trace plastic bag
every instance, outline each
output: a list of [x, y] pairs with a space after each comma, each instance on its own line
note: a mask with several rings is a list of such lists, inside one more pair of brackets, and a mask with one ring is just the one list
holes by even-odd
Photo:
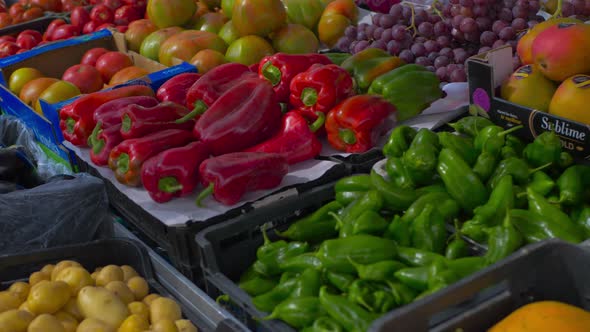
[[37, 172], [42, 179], [46, 179], [58, 174], [72, 174], [72, 172], [67, 166], [54, 161], [48, 158], [47, 156], [35, 140], [33, 134], [18, 118], [5, 115], [0, 115], [0, 146], [8, 146], [17, 145], [22, 146], [26, 149], [28, 157], [32, 159], [36, 164], [37, 168]]
[[5, 194], [0, 194], [0, 254], [22, 252], [42, 248], [85, 242], [93, 239], [101, 223], [108, 221], [110, 217], [107, 196], [105, 186], [102, 180], [84, 173], [79, 173], [74, 176], [66, 175], [59, 175], [48, 179], [46, 183], [31, 189], [20, 190]]

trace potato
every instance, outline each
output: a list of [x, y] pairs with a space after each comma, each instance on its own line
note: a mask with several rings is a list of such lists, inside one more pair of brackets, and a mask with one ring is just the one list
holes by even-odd
[[71, 266], [65, 268], [58, 273], [55, 280], [58, 281], [62, 281], [66, 283], [70, 286], [71, 291], [74, 296], [84, 287], [94, 285], [94, 281], [91, 277], [88, 271], [82, 267]]
[[138, 276], [130, 278], [127, 282], [127, 285], [134, 295], [136, 300], [141, 300], [145, 297], [146, 297], [149, 291], [149, 286], [147, 282], [144, 278]]
[[141, 315], [132, 314], [124, 321], [118, 329], [117, 332], [141, 332], [145, 330], [149, 329], [149, 324], [145, 317], [139, 316]]
[[88, 286], [82, 289], [78, 294], [77, 303], [81, 313], [85, 317], [99, 319], [113, 327], [119, 327], [129, 314], [127, 307], [115, 294], [104, 288]]
[[161, 297], [154, 300], [150, 306], [150, 317], [152, 324], [153, 324], [161, 320], [169, 320], [173, 322], [182, 318], [181, 309], [179, 305], [173, 300], [165, 297]]
[[27, 298], [31, 287], [28, 283], [22, 282], [15, 282], [9, 287], [8, 291], [9, 291], [18, 295], [21, 300], [21, 301], [25, 301]]
[[54, 315], [60, 322], [63, 326], [65, 331], [68, 332], [75, 332], [78, 325], [78, 321], [71, 315], [68, 313], [64, 311], [59, 311]]
[[129, 280], [131, 278], [139, 275], [134, 268], [128, 265], [124, 265], [120, 267], [123, 272], [124, 276], [124, 280], [125, 282]]
[[143, 317], [147, 320], [149, 321], [149, 308], [145, 303], [136, 301], [128, 304], [128, 309], [132, 315], [133, 314], [138, 315]]
[[102, 268], [98, 274], [96, 278], [96, 286], [105, 286], [112, 281], [123, 281], [124, 276], [123, 272], [119, 266], [113, 265], [109, 265]]
[[50, 277], [52, 274], [53, 269], [54, 271], [55, 265], [51, 264], [47, 264], [49, 265], [46, 265], [39, 271], [45, 274]]
[[48, 275], [42, 272], [35, 272], [31, 274], [29, 278], [29, 283], [31, 287], [44, 280], [49, 281], [50, 281], [50, 275]]
[[48, 313], [51, 314], [56, 312], [64, 306], [68, 301], [70, 299], [71, 293], [69, 285], [62, 281], [42, 281], [31, 288], [27, 299], [28, 307], [36, 314]]
[[55, 281], [58, 274], [63, 270], [68, 267], [73, 267], [73, 266], [77, 267], [81, 267], [81, 266], [78, 262], [70, 260], [63, 260], [65, 261], [61, 261], [57, 264], [55, 266], [51, 272], [51, 281]]
[[183, 320], [179, 320], [175, 321], [175, 324], [178, 330], [178, 332], [198, 332], [198, 329], [194, 326], [192, 322], [188, 320], [182, 319]]
[[60, 321], [52, 315], [48, 314], [41, 314], [32, 321], [28, 327], [27, 332], [65, 332], [64, 328]]
[[28, 302], [24, 301], [26, 302], [24, 302], [19, 306], [18, 310], [21, 310], [26, 311], [30, 313], [34, 316], [35, 316], [35, 315], [31, 309], [29, 307]]
[[95, 283], [98, 276], [99, 272], [93, 272], [91, 275], [91, 277], [94, 281]]
[[126, 305], [134, 301], [135, 297], [131, 290], [130, 290], [124, 282], [120, 281], [113, 281], [111, 282], [105, 286], [105, 288], [112, 292], [120, 298]]
[[16, 309], [25, 301], [20, 298], [19, 294], [13, 292], [7, 291], [1, 291], [0, 294], [0, 312], [1, 312], [13, 309]]
[[87, 318], [80, 323], [77, 328], [75, 332], [114, 332], [117, 330], [111, 326], [107, 323], [98, 319], [92, 318]]
[[28, 312], [15, 309], [5, 311], [0, 314], [0, 332], [26, 332], [28, 325], [32, 322], [34, 318], [32, 314]]
[[72, 297], [66, 304], [63, 308], [63, 311], [67, 313], [79, 321], [83, 320], [84, 318], [81, 313], [78, 306], [76, 297]]
[[156, 299], [162, 297], [158, 294], [150, 294], [146, 296], [142, 300], [146, 305], [151, 306], [151, 303]]
[[178, 332], [178, 330], [176, 327], [175, 323], [173, 321], [166, 319], [164, 319], [152, 324], [151, 329], [155, 331], [156, 332]]

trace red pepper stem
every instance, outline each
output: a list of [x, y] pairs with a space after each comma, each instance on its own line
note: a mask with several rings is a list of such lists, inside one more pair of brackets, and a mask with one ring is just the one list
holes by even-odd
[[340, 139], [348, 145], [352, 145], [356, 143], [357, 141], [357, 139], [355, 133], [350, 129], [340, 129], [339, 131], [339, 135]]
[[214, 183], [210, 183], [204, 190], [200, 192], [196, 199], [196, 205], [200, 207], [203, 207], [202, 200], [206, 198], [212, 194], [214, 190]]
[[122, 132], [127, 132], [131, 129], [132, 121], [128, 114], [124, 114], [122, 118], [121, 129]]
[[105, 144], [105, 143], [104, 139], [98, 139], [98, 136], [101, 131], [102, 123], [100, 122], [99, 121], [93, 130], [87, 141], [88, 145], [92, 148], [94, 154], [99, 154], [102, 150]]
[[66, 124], [68, 134], [69, 133], [73, 133], [76, 122], [73, 118], [69, 117], [66, 120]]
[[309, 87], [307, 87], [302, 90], [301, 97], [300, 95], [301, 100], [305, 106], [312, 106], [316, 104], [318, 98], [318, 94], [316, 89]]
[[208, 106], [201, 100], [197, 100], [194, 105], [194, 109], [192, 111], [181, 118], [176, 120], [175, 123], [180, 124], [184, 123], [198, 116], [203, 114], [208, 108]]
[[117, 161], [117, 172], [121, 174], [127, 173], [129, 169], [129, 164], [130, 158], [128, 154], [126, 153], [122, 153], [118, 156]]
[[324, 125], [326, 117], [324, 112], [316, 112], [316, 114], [318, 117], [314, 122], [309, 125], [309, 127], [312, 132], [316, 132]]
[[281, 80], [282, 74], [279, 68], [275, 66], [269, 61], [263, 65], [262, 69], [262, 73], [265, 78], [270, 81], [273, 86], [275, 86], [279, 84]]
[[179, 183], [177, 179], [174, 177], [170, 176], [168, 177], [164, 177], [159, 179], [158, 184], [158, 188], [161, 192], [168, 193], [174, 193], [183, 189], [183, 185]]

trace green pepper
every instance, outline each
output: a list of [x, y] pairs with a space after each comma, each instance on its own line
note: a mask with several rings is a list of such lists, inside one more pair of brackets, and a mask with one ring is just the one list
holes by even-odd
[[424, 250], [408, 247], [397, 246], [397, 259], [401, 262], [410, 266], [416, 267], [429, 265], [433, 262], [439, 260], [445, 261], [447, 259], [445, 257], [439, 254]]
[[533, 243], [552, 238], [558, 238], [571, 243], [579, 243], [585, 239], [584, 232], [581, 231], [578, 226], [569, 220], [565, 221], [571, 223], [570, 227], [565, 223], [556, 222], [548, 216], [530, 211], [518, 209], [514, 209], [509, 211], [512, 222], [521, 233], [525, 239], [527, 243]]
[[354, 222], [364, 213], [369, 210], [374, 211], [379, 211], [383, 204], [383, 199], [379, 192], [375, 190], [370, 190], [364, 194], [361, 198], [353, 202], [341, 211], [341, 215], [337, 216], [333, 213], [329, 213], [336, 219], [339, 230], [339, 236], [343, 238], [353, 235]]
[[506, 136], [505, 141], [505, 145], [508, 147], [512, 148], [512, 149], [517, 155], [517, 157], [521, 157], [523, 153], [523, 151], [526, 146], [526, 144], [520, 139], [514, 135], [510, 134]]
[[440, 143], [443, 148], [447, 148], [455, 151], [459, 155], [470, 165], [474, 165], [479, 155], [473, 144], [473, 140], [469, 138], [460, 136], [447, 132], [438, 133]]
[[479, 116], [468, 116], [460, 119], [454, 123], [448, 123], [448, 125], [458, 132], [465, 135], [472, 137], [476, 137], [479, 132], [484, 128], [489, 126], [493, 126], [493, 123], [489, 119]]
[[319, 270], [322, 268], [322, 264], [320, 260], [315, 256], [315, 253], [305, 253], [297, 256], [291, 257], [280, 263], [280, 269], [285, 272], [295, 272], [300, 273], [307, 269], [315, 269]]
[[509, 158], [514, 157], [518, 158], [519, 156], [517, 152], [512, 147], [508, 146], [505, 146], [501, 148], [501, 150], [500, 154], [502, 159], [506, 159]]
[[387, 221], [377, 212], [372, 210], [367, 210], [362, 214], [353, 222], [352, 229], [352, 235], [365, 234], [369, 234], [381, 236], [385, 231], [389, 225]]
[[518, 209], [525, 208], [527, 208], [528, 204], [528, 201], [526, 192], [526, 188], [517, 185], [513, 185], [513, 190], [515, 199], [514, 202], [514, 207]]
[[401, 269], [395, 272], [395, 276], [397, 280], [398, 280], [406, 286], [416, 291], [421, 292], [428, 288], [429, 266], [422, 266], [420, 267], [414, 267]]
[[486, 232], [487, 228], [486, 226], [472, 220], [468, 220], [462, 224], [460, 231], [465, 235], [474, 240], [478, 242], [483, 243], [487, 241], [488, 235]]
[[523, 152], [523, 156], [528, 163], [534, 167], [538, 167], [547, 164], [551, 164], [558, 165], [560, 160], [560, 155], [562, 151], [562, 146], [559, 138], [553, 131], [544, 132], [536, 137], [534, 141], [526, 146]]
[[313, 324], [316, 319], [326, 314], [322, 306], [318, 297], [306, 296], [308, 297], [294, 298], [287, 299], [276, 306], [270, 315], [264, 318], [264, 320], [280, 319], [295, 328], [299, 329]]
[[511, 216], [508, 210], [502, 224], [491, 228], [489, 231], [488, 242], [488, 249], [485, 255], [485, 257], [487, 264], [493, 264], [508, 256], [518, 249], [523, 245], [523, 237], [513, 225], [511, 221]]
[[548, 175], [542, 171], [538, 171], [533, 174], [532, 180], [528, 186], [535, 191], [544, 196], [548, 195], [552, 191], [555, 186], [555, 181]]
[[420, 185], [424, 185], [432, 183], [432, 180], [434, 176], [437, 163], [438, 151], [436, 148], [428, 145], [418, 145], [414, 147], [412, 146], [409, 150], [405, 152], [401, 159], [405, 168], [413, 183]]
[[412, 246], [418, 249], [430, 251], [436, 253], [444, 253], [447, 237], [445, 221], [432, 204], [427, 204], [419, 215], [412, 224], [411, 230]]
[[491, 193], [488, 201], [483, 205], [479, 206], [474, 209], [474, 215], [471, 221], [476, 224], [482, 225], [486, 227], [495, 226], [501, 223], [505, 217], [508, 210], [514, 208], [514, 197], [512, 176], [508, 175], [504, 175], [499, 181]]
[[317, 319], [316, 319], [311, 327], [310, 332], [344, 332], [343, 328], [342, 327], [337, 321], [332, 318], [328, 316], [324, 316]]
[[425, 128], [419, 129], [411, 143], [410, 148], [420, 146], [428, 146], [433, 147], [437, 150], [440, 150], [440, 145], [439, 138], [437, 134], [430, 130]]
[[433, 204], [437, 209], [439, 213], [443, 216], [445, 220], [450, 220], [458, 216], [459, 210], [459, 206], [455, 200], [451, 198], [447, 192], [434, 192], [430, 193], [427, 193], [415, 200], [415, 202], [408, 207], [402, 218], [404, 221], [413, 222], [422, 211], [427, 204]]
[[359, 90], [363, 92], [367, 91], [375, 79], [392, 70], [400, 66], [402, 62], [398, 57], [394, 57], [384, 50], [373, 48], [368, 48], [351, 56], [348, 59], [344, 60], [340, 66], [349, 72], [353, 77]]
[[344, 293], [348, 292], [350, 285], [357, 279], [353, 274], [339, 273], [335, 272], [326, 270], [325, 273], [325, 279], [327, 279], [331, 285], [335, 287], [339, 290]]
[[310, 296], [318, 296], [319, 289], [321, 285], [321, 274], [319, 270], [313, 269], [307, 269], [300, 274], [297, 278], [296, 284], [293, 290], [290, 295], [291, 298], [296, 298]]
[[411, 303], [417, 295], [413, 290], [404, 284], [400, 282], [386, 281], [396, 302], [397, 306], [402, 306]]
[[287, 242], [283, 240], [280, 240], [273, 242], [270, 240], [266, 232], [266, 226], [262, 226], [261, 231], [263, 236], [264, 242], [257, 250], [256, 254], [258, 259], [260, 259], [268, 255], [272, 255], [276, 253], [280, 249], [286, 246]]
[[415, 191], [418, 197], [420, 197], [426, 194], [431, 193], [444, 193], [448, 194], [445, 187], [444, 188], [444, 183], [436, 183], [434, 184], [433, 184], [418, 188]]
[[501, 148], [505, 145], [505, 136], [524, 127], [522, 125], [516, 126], [506, 130], [499, 126], [493, 125], [484, 128], [479, 132], [475, 138], [474, 143], [476, 150], [480, 152], [487, 151], [495, 155], [497, 155], [501, 152]]
[[392, 280], [395, 272], [400, 269], [408, 266], [400, 262], [393, 260], [387, 260], [365, 265], [356, 263], [351, 259], [351, 263], [355, 268], [359, 277], [364, 280], [383, 281]]
[[354, 302], [360, 305], [370, 312], [384, 313], [393, 308], [396, 304], [395, 298], [388, 287], [377, 282], [359, 279], [358, 278], [350, 287], [348, 295], [348, 299], [352, 302]]
[[396, 243], [390, 240], [370, 235], [354, 235], [349, 237], [323, 241], [316, 255], [322, 261], [324, 268], [335, 272], [352, 273], [356, 272], [354, 266], [350, 263], [349, 258], [360, 264], [368, 264], [393, 259], [396, 255]]
[[442, 97], [442, 92], [440, 88], [440, 82], [436, 75], [422, 66], [412, 64], [408, 64], [395, 69], [376, 78], [370, 86], [369, 93], [374, 94], [379, 94], [396, 106], [398, 113], [398, 121], [404, 121], [419, 114], [425, 109], [429, 107], [431, 103]]
[[383, 153], [386, 157], [390, 158], [394, 157], [398, 158], [402, 156], [404, 152], [408, 150], [412, 141], [415, 137], [417, 132], [414, 128], [406, 125], [399, 125], [395, 127], [391, 133], [387, 142], [383, 148]]
[[445, 261], [438, 260], [432, 263], [428, 268], [428, 289], [438, 289], [442, 285], [447, 286], [459, 280], [460, 276], [452, 269], [450, 269]]
[[406, 209], [415, 202], [418, 197], [415, 191], [411, 189], [403, 189], [392, 184], [386, 180], [373, 169], [370, 174], [371, 180], [376, 191], [379, 193], [383, 200], [383, 208], [389, 209], [395, 211], [402, 211]]
[[403, 220], [399, 215], [395, 215], [392, 221], [389, 225], [384, 235], [384, 237], [395, 241], [398, 245], [405, 246], [411, 246], [411, 227], [412, 222], [407, 220]]
[[413, 189], [415, 186], [414, 180], [411, 175], [404, 162], [401, 158], [395, 157], [391, 157], [386, 160], [385, 168], [391, 182], [397, 186], [401, 188], [408, 189]]
[[283, 283], [288, 280], [292, 279], [297, 278], [299, 277], [301, 273], [299, 272], [288, 272], [288, 271], [282, 273], [280, 279], [279, 278], [279, 283]]
[[478, 157], [472, 170], [480, 179], [483, 182], [487, 181], [490, 177], [494, 171], [498, 162], [498, 157], [490, 152], [484, 151]]
[[367, 331], [371, 323], [376, 317], [358, 305], [341, 296], [329, 294], [325, 286], [321, 288], [319, 297], [321, 305], [324, 309], [332, 318], [340, 323], [348, 331], [356, 332]]
[[574, 219], [576, 224], [581, 228], [584, 229], [586, 235], [583, 237], [590, 237], [590, 206], [586, 205], [584, 206], [583, 206], [578, 216]]
[[341, 205], [345, 206], [356, 200], [360, 198], [368, 191], [373, 189], [372, 183], [368, 174], [360, 174], [343, 178], [337, 181], [334, 188], [336, 195], [336, 199]]
[[438, 173], [442, 179], [449, 193], [465, 211], [471, 211], [476, 207], [483, 204], [487, 200], [488, 194], [486, 188], [478, 177], [470, 168], [466, 162], [456, 153], [452, 150], [448, 149], [442, 149], [439, 158], [437, 169]]
[[486, 259], [480, 256], [475, 256], [473, 257], [464, 257], [447, 261], [447, 265], [449, 269], [453, 270], [453, 272], [461, 278], [466, 277], [484, 268], [487, 264]]
[[333, 201], [323, 206], [313, 213], [295, 222], [284, 232], [275, 232], [280, 236], [294, 241], [311, 242], [320, 242], [326, 239], [333, 238], [339, 233], [336, 230], [336, 221], [327, 213], [332, 212], [336, 212], [342, 208], [342, 206], [338, 201]]
[[559, 157], [558, 165], [560, 169], [564, 169], [570, 166], [574, 163], [574, 160], [572, 156], [569, 152], [565, 151], [562, 151], [560, 154], [560, 159]]
[[590, 167], [583, 165], [575, 165], [567, 168], [557, 180], [557, 185], [559, 189], [559, 202], [564, 205], [573, 206], [579, 205], [583, 200], [584, 191], [590, 184], [590, 183], [586, 183], [585, 179], [588, 179], [590, 174]]
[[294, 279], [290, 279], [280, 283], [271, 290], [270, 291], [252, 298], [252, 302], [257, 309], [264, 312], [272, 312], [274, 308], [289, 297], [295, 288], [297, 284], [297, 280], [295, 277]]
[[239, 283], [239, 287], [249, 294], [251, 296], [255, 296], [266, 293], [274, 288], [278, 284], [278, 280], [264, 277], [262, 276], [258, 276], [251, 279], [246, 280]]
[[469, 247], [467, 243], [463, 238], [457, 220], [455, 220], [455, 230], [454, 234], [450, 237], [451, 241], [447, 245], [445, 251], [445, 257], [448, 259], [455, 259], [463, 257], [469, 255]]
[[273, 276], [281, 273], [280, 265], [290, 258], [306, 253], [309, 247], [307, 243], [303, 242], [289, 242], [286, 246], [282, 246], [273, 252], [270, 252], [260, 257], [254, 264], [254, 269], [259, 273], [266, 276]]
[[349, 53], [323, 53], [323, 55], [329, 58], [332, 63], [337, 65], [339, 66], [345, 61], [353, 55]]
[[493, 190], [502, 177], [508, 175], [512, 175], [514, 184], [524, 185], [528, 184], [530, 175], [538, 171], [546, 168], [550, 166], [550, 164], [546, 164], [531, 170], [525, 160], [518, 158], [512, 157], [507, 159], [502, 160], [498, 165], [494, 173], [488, 182], [488, 187]]

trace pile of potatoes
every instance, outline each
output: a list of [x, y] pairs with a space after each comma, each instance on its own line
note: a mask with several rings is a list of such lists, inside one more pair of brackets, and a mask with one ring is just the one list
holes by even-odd
[[54, 265], [46, 265], [39, 271], [31, 274], [28, 282], [17, 282], [11, 285], [8, 290], [0, 292], [0, 332], [196, 332], [197, 328], [189, 321], [183, 319], [180, 307], [174, 300], [155, 294], [149, 294], [149, 284], [130, 266], [125, 265], [121, 266], [111, 265], [96, 269], [92, 274], [75, 261], [67, 260]]

